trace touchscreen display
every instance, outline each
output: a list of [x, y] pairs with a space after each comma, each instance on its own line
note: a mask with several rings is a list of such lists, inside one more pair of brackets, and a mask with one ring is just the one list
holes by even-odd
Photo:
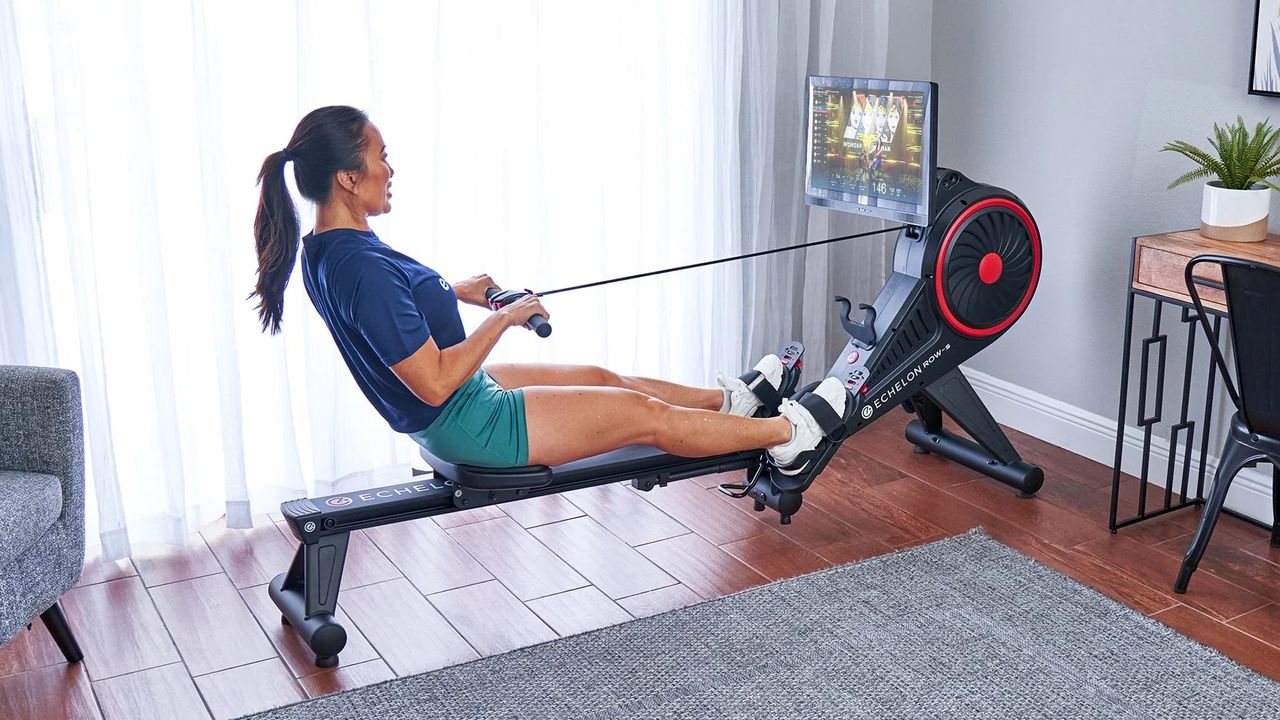
[[925, 226], [931, 218], [930, 198], [935, 168], [933, 153], [935, 87], [932, 83], [814, 76], [809, 79], [808, 106], [808, 144], [806, 196], [811, 204]]

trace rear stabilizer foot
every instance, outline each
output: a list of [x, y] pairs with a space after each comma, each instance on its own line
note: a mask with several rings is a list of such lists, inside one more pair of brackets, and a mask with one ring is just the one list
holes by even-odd
[[918, 419], [909, 423], [906, 428], [906, 438], [915, 445], [928, 447], [930, 452], [958, 463], [1012, 487], [1023, 497], [1031, 497], [1043, 486], [1044, 474], [1041, 468], [1021, 460], [1005, 463], [993, 458], [989, 451], [977, 443], [943, 429], [930, 433]]

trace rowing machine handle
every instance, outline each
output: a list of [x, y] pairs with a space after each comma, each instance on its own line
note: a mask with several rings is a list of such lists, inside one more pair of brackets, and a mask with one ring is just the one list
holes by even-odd
[[[501, 290], [497, 288], [491, 288], [485, 291], [485, 296], [491, 308], [495, 311], [507, 305], [511, 304], [528, 295], [535, 294], [528, 290], [523, 291], [515, 290]], [[532, 330], [540, 337], [548, 337], [552, 331], [552, 327], [543, 315], [532, 315], [524, 326]]]

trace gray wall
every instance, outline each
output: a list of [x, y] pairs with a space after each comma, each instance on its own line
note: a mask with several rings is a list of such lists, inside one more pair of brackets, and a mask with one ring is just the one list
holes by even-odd
[[[1130, 242], [1132, 236], [1198, 226], [1201, 188], [1194, 183], [1166, 191], [1168, 182], [1192, 167], [1183, 157], [1157, 151], [1165, 141], [1180, 138], [1202, 145], [1214, 122], [1232, 121], [1238, 113], [1251, 123], [1269, 116], [1280, 122], [1280, 100], [1246, 95], [1254, 4], [1251, 0], [1079, 0], [1065, 4], [1019, 0], [935, 0], [932, 21], [932, 78], [940, 84], [939, 163], [1017, 193], [1032, 211], [1044, 238], [1043, 274], [1037, 295], [1023, 319], [999, 342], [969, 363], [976, 369], [1105, 417], [1115, 418]], [[1280, 218], [1273, 196], [1272, 230]]]

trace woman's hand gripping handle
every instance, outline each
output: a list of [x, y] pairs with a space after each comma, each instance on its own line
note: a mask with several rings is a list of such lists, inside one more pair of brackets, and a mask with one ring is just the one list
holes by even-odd
[[485, 296], [492, 310], [507, 315], [512, 326], [520, 325], [535, 332], [540, 337], [548, 337], [552, 331], [552, 327], [548, 321], [549, 315], [542, 305], [539, 297], [530, 291], [508, 290], [501, 290], [497, 288], [491, 288], [485, 291]]

